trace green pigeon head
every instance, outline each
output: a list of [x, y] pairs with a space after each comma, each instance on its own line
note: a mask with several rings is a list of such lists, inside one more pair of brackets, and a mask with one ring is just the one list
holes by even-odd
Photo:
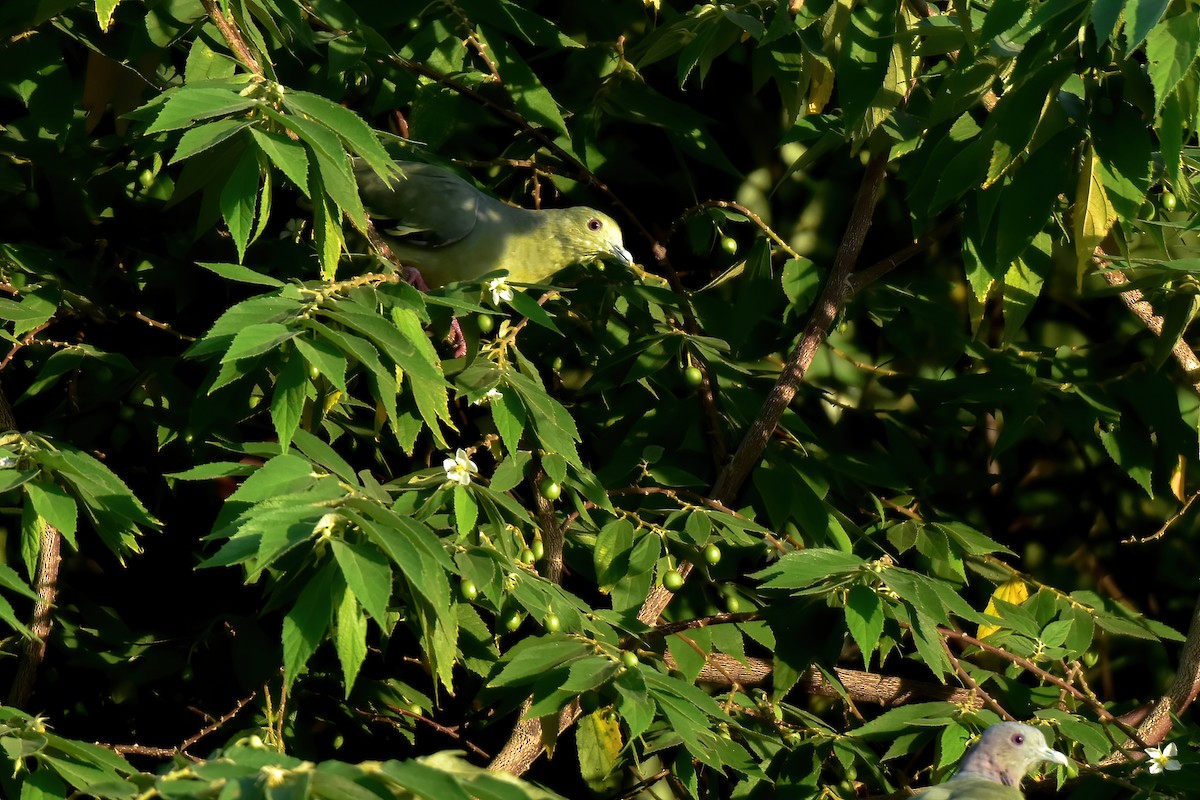
[[1003, 786], [1018, 787], [1023, 778], [1033, 767], [1042, 762], [1050, 762], [1066, 766], [1070, 764], [1066, 756], [1048, 746], [1041, 730], [1032, 726], [1015, 722], [1005, 722], [987, 727], [978, 742], [964, 757], [955, 776], [947, 783], [981, 778]]
[[555, 232], [568, 244], [567, 248], [574, 256], [576, 261], [583, 262], [598, 260], [616, 260], [627, 268], [634, 264], [633, 255], [624, 247], [622, 233], [618, 224], [608, 215], [588, 207], [578, 206], [546, 212], [556, 216]]

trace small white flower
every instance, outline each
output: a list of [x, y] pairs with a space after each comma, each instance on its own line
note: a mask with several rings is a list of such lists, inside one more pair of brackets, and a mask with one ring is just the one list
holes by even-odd
[[478, 467], [469, 458], [464, 450], [460, 448], [456, 452], [454, 458], [446, 458], [443, 462], [443, 467], [448, 481], [457, 483], [462, 486], [468, 486], [471, 482], [471, 476], [478, 473]]
[[285, 223], [285, 228], [279, 235], [280, 239], [291, 239], [298, 244], [304, 232], [305, 224], [305, 220], [298, 218], [294, 218]]
[[494, 387], [487, 391], [485, 395], [472, 402], [472, 405], [485, 405], [497, 401], [503, 396], [501, 391]]
[[501, 277], [490, 280], [487, 285], [487, 290], [491, 292], [493, 305], [498, 305], [502, 302], [511, 302], [514, 296], [512, 288], [508, 285], [505, 277]]
[[1145, 752], [1149, 759], [1149, 770], [1151, 774], [1159, 774], [1164, 771], [1176, 771], [1181, 769], [1181, 765], [1174, 757], [1177, 753], [1177, 745], [1172, 742], [1161, 749], [1153, 747], [1146, 748]]

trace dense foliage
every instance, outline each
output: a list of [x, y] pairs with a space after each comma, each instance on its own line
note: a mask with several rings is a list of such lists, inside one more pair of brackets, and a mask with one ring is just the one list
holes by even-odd
[[[541, 798], [539, 789], [478, 767], [523, 774], [561, 794], [819, 798], [895, 795], [942, 779], [980, 729], [1004, 716], [1035, 720], [1079, 765], [1034, 789], [1092, 798], [1200, 793], [1200, 728], [1188, 708], [1200, 684], [1196, 514], [1200, 365], [1188, 342], [1199, 300], [1200, 16], [1195, 0], [762, 0], [722, 3], [621, 0], [41, 0], [0, 5], [0, 466], [4, 540], [0, 595], [11, 694], [0, 714], [0, 793], [7, 797]], [[612, 214], [647, 274], [584, 264], [506, 298], [486, 281], [418, 293], [381, 249], [355, 187], [351, 155], [383, 170], [395, 158], [449, 165], [500, 198], [528, 207], [587, 203]], [[1171, 742], [1182, 770], [1150, 769], [1142, 749]], [[467, 355], [454, 356], [452, 319], [466, 336]]]

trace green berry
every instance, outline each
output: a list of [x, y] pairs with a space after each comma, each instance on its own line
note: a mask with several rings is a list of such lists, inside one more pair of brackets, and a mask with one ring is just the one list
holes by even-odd
[[551, 370], [556, 373], [560, 373], [564, 366], [564, 362], [561, 356], [555, 356], [551, 363]]
[[147, 190], [153, 186], [156, 180], [156, 176], [152, 170], [148, 168], [141, 171], [138, 177], [138, 181], [143, 188]]
[[738, 243], [734, 238], [727, 236], [723, 236], [720, 241], [720, 245], [723, 251], [731, 255], [736, 254], [738, 247]]
[[535, 561], [539, 561], [543, 559], [545, 555], [545, 548], [543, 540], [539, 537], [534, 539], [530, 546], [530, 549], [534, 556]]
[[675, 569], [671, 569], [664, 573], [662, 580], [663, 587], [672, 592], [677, 592], [683, 587], [684, 579], [681, 573]]
[[1175, 210], [1177, 205], [1177, 198], [1171, 191], [1164, 191], [1160, 196], [1159, 200], [1161, 208], [1165, 211], [1170, 212]]
[[478, 596], [478, 589], [474, 582], [469, 579], [463, 579], [460, 584], [460, 590], [463, 597], [469, 601], [474, 601]]
[[548, 477], [539, 482], [539, 492], [542, 497], [551, 501], [557, 500], [561, 494], [561, 486]]
[[685, 382], [692, 387], [698, 387], [703, 383], [704, 377], [703, 373], [698, 367], [690, 366], [685, 370], [684, 375]]
[[476, 318], [477, 326], [480, 332], [486, 334], [491, 332], [494, 328], [494, 321], [491, 315], [485, 314], [479, 314]]
[[703, 551], [703, 556], [706, 562], [710, 565], [715, 565], [720, 561], [722, 554], [720, 548], [715, 544], [709, 543], [711, 544], [706, 545]]
[[520, 562], [524, 564], [532, 564], [537, 560], [535, 554], [530, 548], [527, 547], [522, 549], [519, 558]]
[[550, 613], [544, 618], [544, 627], [549, 632], [558, 632], [561, 628], [561, 621], [557, 615]]
[[523, 620], [522, 615], [518, 612], [514, 611], [505, 618], [504, 623], [504, 627], [510, 632], [515, 632], [521, 625]]
[[729, 613], [738, 613], [741, 607], [740, 600], [736, 594], [731, 593], [726, 595], [725, 600], [725, 607]]
[[640, 660], [635, 652], [631, 651], [623, 651], [621, 658], [624, 666], [631, 669], [637, 666], [640, 662]]
[[1141, 219], [1146, 220], [1150, 220], [1154, 219], [1156, 210], [1154, 204], [1148, 200], [1146, 200], [1139, 209], [1138, 216]]

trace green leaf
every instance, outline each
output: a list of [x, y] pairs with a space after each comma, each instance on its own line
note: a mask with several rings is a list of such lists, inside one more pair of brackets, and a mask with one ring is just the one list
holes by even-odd
[[1142, 429], [1127, 417], [1121, 424], [1109, 427], [1103, 427], [1097, 422], [1097, 434], [1109, 458], [1146, 492], [1149, 497], [1153, 497], [1152, 473], [1154, 462], [1154, 448], [1149, 432]]
[[527, 419], [532, 424], [535, 434], [546, 450], [562, 454], [574, 466], [583, 466], [574, 444], [580, 439], [578, 430], [573, 419], [563, 406], [549, 396], [540, 384], [518, 372], [507, 372], [505, 379], [507, 384], [519, 394], [528, 413]]
[[1108, 198], [1121, 219], [1135, 219], [1148, 191], [1150, 179], [1151, 145], [1150, 138], [1135, 109], [1127, 103], [1120, 103], [1111, 115], [1092, 114], [1089, 121], [1094, 147], [1099, 160], [1097, 167]]
[[1111, 38], [1127, 0], [1094, 0], [1091, 12], [1091, 22], [1100, 43], [1107, 43]]
[[257, 156], [253, 149], [245, 148], [221, 190], [220, 199], [221, 210], [238, 253], [239, 264], [243, 259], [253, 230], [261, 176]]
[[610, 591], [613, 584], [627, 572], [629, 554], [633, 546], [633, 526], [628, 520], [619, 519], [612, 521], [599, 532], [593, 552], [593, 557], [598, 584], [601, 591]]
[[304, 360], [293, 352], [277, 375], [271, 399], [270, 408], [271, 417], [282, 452], [286, 453], [299, 424], [303, 412], [307, 391], [310, 385]]
[[75, 499], [55, 483], [44, 480], [34, 480], [23, 485], [35, 510], [46, 522], [58, 530], [69, 542], [74, 543], [77, 529], [78, 511]]
[[500, 392], [500, 398], [493, 398], [488, 402], [496, 428], [509, 452], [514, 454], [519, 446], [526, 422], [526, 413], [517, 391]]
[[1074, 129], [1067, 129], [1042, 146], [1024, 163], [1001, 193], [998, 222], [996, 229], [996, 263], [1005, 270], [1018, 258], [1051, 220], [1053, 206], [1057, 196], [1066, 186], [1073, 154], [1079, 142], [1079, 132]]
[[1200, 14], [1185, 12], [1157, 24], [1149, 33], [1146, 43], [1146, 52], [1149, 63], [1149, 75], [1155, 91], [1155, 112], [1159, 111], [1168, 97], [1187, 73], [1200, 50]]
[[304, 359], [342, 393], [348, 393], [346, 381], [347, 360], [332, 344], [316, 336], [301, 336], [294, 339], [293, 343]]
[[1012, 29], [1030, 9], [1030, 4], [1022, 0], [995, 0], [989, 8], [982, 24], [979, 35], [981, 41], [986, 42]]
[[244, 283], [274, 287], [283, 287], [284, 283], [275, 278], [260, 273], [250, 268], [240, 264], [234, 264], [210, 262], [196, 262], [197, 265], [227, 279]]
[[236, 462], [214, 462], [193, 467], [180, 472], [164, 474], [164, 477], [180, 480], [209, 480], [224, 477], [244, 477], [254, 473], [256, 469], [255, 465]]
[[337, 661], [342, 664], [342, 683], [346, 688], [344, 696], [349, 697], [367, 655], [367, 618], [363, 615], [353, 594], [343, 590], [342, 602], [338, 603], [334, 628], [334, 645], [337, 651]]
[[244, 328], [234, 336], [221, 360], [221, 364], [244, 358], [248, 358], [277, 349], [281, 344], [298, 336], [300, 332], [280, 323], [269, 322], [253, 324]]
[[326, 563], [306, 583], [296, 603], [284, 616], [282, 634], [285, 686], [290, 687], [324, 638], [329, 628], [335, 598], [345, 591], [345, 585], [338, 570], [332, 564]]
[[354, 592], [344, 591], [335, 613], [335, 634], [334, 641], [336, 652], [343, 672], [344, 697], [349, 697], [368, 652], [367, 643], [367, 621], [360, 608]]
[[562, 635], [550, 635], [545, 637], [524, 639], [510, 650], [503, 659], [504, 665], [499, 674], [488, 683], [492, 687], [502, 687], [520, 685], [531, 682], [553, 668], [587, 656], [591, 651], [591, 647], [585, 643]]
[[453, 492], [453, 505], [455, 520], [455, 528], [461, 536], [466, 536], [472, 533], [478, 519], [478, 506], [468, 489], [460, 485], [455, 485]]
[[841, 40], [836, 74], [838, 91], [845, 118], [849, 121], [856, 121], [867, 111], [882, 87], [893, 45], [896, 26], [897, 3], [886, 0], [869, 0], [855, 7]]
[[175, 90], [163, 105], [154, 121], [145, 131], [146, 135], [171, 130], [190, 127], [199, 120], [233, 114], [259, 105], [259, 101], [241, 96], [239, 92], [241, 87], [236, 84], [217, 85], [186, 85]]
[[299, 312], [300, 304], [296, 297], [284, 297], [277, 293], [272, 293], [248, 299], [232, 306], [221, 316], [207, 333], [187, 350], [185, 355], [192, 358], [227, 351], [234, 337], [249, 326], [261, 323], [273, 322], [285, 319]]
[[1035, 141], [1035, 132], [1049, 109], [1053, 108], [1058, 89], [1070, 73], [1070, 64], [1056, 63], [1040, 69], [1000, 99], [989, 116], [985, 130], [993, 139], [991, 157], [984, 186], [990, 185], [1009, 169], [1014, 160], [1028, 150]]
[[510, 304], [517, 312], [531, 321], [553, 332], [561, 335], [561, 332], [548, 312], [531, 297], [523, 292], [515, 292]]
[[58, 309], [56, 304], [37, 294], [33, 293], [24, 295], [21, 302], [0, 298], [0, 318], [14, 322], [13, 336], [20, 336], [30, 331], [51, 319]]
[[859, 571], [866, 566], [866, 561], [851, 553], [825, 548], [813, 548], [787, 554], [776, 563], [750, 576], [764, 581], [763, 588], [804, 589], [824, 579]]
[[497, 64], [503, 85], [517, 110], [525, 119], [534, 124], [551, 128], [556, 134], [567, 136], [568, 130], [557, 103], [529, 66], [503, 37], [485, 31], [486, 41]]
[[1124, 8], [1126, 21], [1125, 26], [1126, 39], [1125, 56], [1130, 56], [1141, 44], [1150, 32], [1158, 23], [1170, 4], [1170, 0], [1134, 0], [1126, 3]]
[[870, 668], [871, 655], [875, 649], [883, 630], [884, 618], [882, 603], [878, 594], [866, 585], [856, 585], [848, 592], [845, 603], [846, 619], [849, 630], [860, 649], [866, 670]]
[[308, 151], [302, 143], [281, 134], [270, 132], [255, 127], [250, 129], [251, 134], [261, 150], [276, 167], [297, 187], [303, 192], [306, 197], [311, 197], [308, 178], [310, 166]]
[[175, 164], [211, 148], [232, 137], [251, 125], [250, 121], [242, 119], [223, 119], [213, 122], [204, 124], [188, 130], [183, 135], [169, 163]]
[[367, 161], [370, 166], [378, 172], [387, 172], [394, 169], [392, 160], [380, 143], [374, 131], [354, 112], [322, 96], [293, 89], [284, 94], [284, 104], [289, 110], [303, 114], [333, 130], [348, 144], [352, 151]]
[[343, 540], [335, 539], [330, 542], [331, 549], [347, 585], [369, 615], [382, 627], [386, 625], [386, 617], [392, 584], [392, 573], [386, 557], [375, 546], [357, 545]]

